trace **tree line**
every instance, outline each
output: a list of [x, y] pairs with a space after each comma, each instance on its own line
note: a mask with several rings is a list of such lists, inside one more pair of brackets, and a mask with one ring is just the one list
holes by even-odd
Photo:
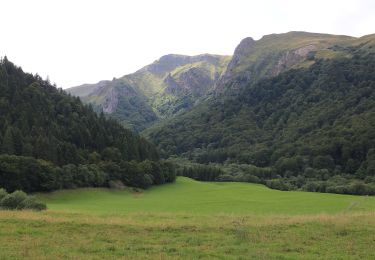
[[110, 181], [121, 181], [124, 185], [142, 188], [147, 188], [151, 186], [175, 181], [175, 170], [173, 164], [165, 161], [152, 161], [146, 160], [141, 162], [131, 161], [102, 161], [95, 164], [67, 164], [63, 166], [57, 166], [50, 162], [40, 159], [29, 157], [10, 155], [0, 155], [0, 186], [11, 192], [17, 190], [22, 190], [28, 192], [47, 191], [51, 191], [59, 189], [69, 189], [81, 187], [108, 187]]

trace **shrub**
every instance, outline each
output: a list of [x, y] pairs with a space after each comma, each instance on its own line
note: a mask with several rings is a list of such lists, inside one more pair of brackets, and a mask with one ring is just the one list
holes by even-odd
[[144, 174], [143, 178], [143, 182], [141, 188], [146, 188], [150, 187], [153, 183], [153, 176], [149, 174]]
[[302, 185], [302, 190], [312, 192], [316, 192], [318, 189], [318, 185], [314, 182], [310, 182], [306, 183], [303, 187]]
[[182, 172], [182, 176], [188, 177], [196, 180], [203, 181], [214, 181], [218, 180], [218, 177], [224, 175], [224, 171], [217, 167], [215, 167], [207, 165], [200, 165], [198, 166], [188, 167], [184, 167], [183, 171]]
[[20, 209], [29, 209], [41, 211], [42, 210], [46, 210], [46, 204], [42, 203], [43, 202], [37, 201], [37, 199], [33, 196], [28, 196], [25, 200], [21, 202], [20, 207]]
[[279, 179], [273, 179], [271, 180], [267, 180], [265, 184], [268, 187], [272, 189], [275, 189], [284, 191], [293, 190], [294, 188], [291, 184], [283, 180]]
[[260, 178], [259, 178], [256, 176], [249, 174], [243, 176], [243, 180], [244, 182], [255, 183], [259, 183], [261, 182]]
[[226, 174], [224, 174], [219, 176], [215, 179], [218, 181], [223, 182], [230, 182], [234, 181], [234, 177], [232, 175]]
[[6, 189], [0, 189], [0, 202], [8, 193], [4, 190]]
[[0, 208], [11, 210], [31, 209], [36, 210], [45, 210], [47, 206], [43, 203], [38, 201], [37, 200], [36, 198], [32, 196], [28, 196], [27, 194], [22, 191], [15, 191], [9, 195], [4, 189], [0, 189]]
[[21, 206], [23, 201], [27, 198], [27, 194], [22, 191], [15, 191], [12, 193], [7, 195], [1, 200], [0, 204], [2, 208], [7, 209], [22, 209]]

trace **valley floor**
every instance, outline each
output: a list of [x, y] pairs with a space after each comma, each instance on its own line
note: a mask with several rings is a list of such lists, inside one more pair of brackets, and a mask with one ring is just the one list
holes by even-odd
[[115, 190], [100, 188], [89, 188], [57, 191], [52, 193], [38, 194], [38, 197], [47, 203], [49, 209], [67, 212], [81, 213], [100, 214], [155, 213], [170, 213], [219, 214], [223, 213], [227, 214], [284, 215], [297, 215], [329, 213], [329, 214], [354, 212], [375, 211], [375, 196], [355, 196], [324, 193], [274, 190], [259, 184], [227, 182], [200, 182], [184, 177], [178, 177], [175, 183], [156, 186], [144, 191], [134, 192], [130, 189], [122, 190]]
[[142, 192], [116, 191], [105, 189], [84, 189], [70, 190], [38, 195], [42, 200], [46, 201], [49, 208], [46, 212], [14, 211], [0, 211], [0, 259], [193, 259], [371, 259], [375, 259], [375, 197], [365, 197], [299, 192], [283, 192], [269, 189], [263, 186], [243, 183], [203, 183], [179, 177], [176, 184], [164, 185]]

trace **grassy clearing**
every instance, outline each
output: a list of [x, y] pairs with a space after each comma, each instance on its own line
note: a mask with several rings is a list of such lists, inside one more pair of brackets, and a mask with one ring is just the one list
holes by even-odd
[[153, 188], [142, 193], [132, 193], [128, 191], [114, 191], [103, 189], [84, 189], [69, 191], [63, 191], [38, 195], [48, 203], [49, 210], [44, 212], [14, 211], [0, 211], [0, 259], [167, 259], [347, 259], [375, 259], [375, 211], [374, 198], [338, 195], [297, 192], [283, 192], [269, 189], [259, 185], [240, 183], [203, 183], [184, 178], [178, 178], [177, 183]]
[[273, 190], [261, 185], [245, 183], [208, 183], [195, 181], [180, 176], [174, 184], [167, 184], [138, 193], [105, 189], [83, 189], [59, 191], [52, 193], [38, 195], [41, 199], [47, 203], [49, 209], [73, 212], [108, 214], [119, 214], [139, 212], [156, 213], [163, 213], [167, 212], [174, 213], [215, 214], [221, 213], [238, 214], [259, 214], [264, 215], [287, 214], [291, 215], [302, 214], [335, 213], [375, 210], [375, 197], [367, 197], [331, 194], [300, 192], [289, 192]]

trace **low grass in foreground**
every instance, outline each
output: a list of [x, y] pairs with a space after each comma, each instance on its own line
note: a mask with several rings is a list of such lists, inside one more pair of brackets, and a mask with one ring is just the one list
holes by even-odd
[[38, 196], [45, 200], [50, 209], [45, 212], [13, 211], [0, 211], [0, 259], [115, 259], [197, 259], [201, 258], [218, 259], [375, 259], [375, 211], [374, 198], [298, 192], [283, 192], [268, 189], [262, 186], [242, 183], [202, 183], [179, 177], [177, 183], [153, 188], [142, 193], [132, 193], [128, 191], [115, 191], [100, 189], [88, 189], [42, 194]]
[[341, 215], [290, 216], [271, 216], [263, 217], [240, 215], [220, 215], [206, 216], [191, 214], [151, 213], [153, 214], [132, 213], [121, 216], [98, 216], [79, 213], [66, 213], [50, 211], [41, 213], [31, 212], [0, 212], [0, 259], [112, 259], [116, 258], [127, 259], [195, 259], [201, 258], [220, 259], [375, 259], [375, 213], [353, 213]]

